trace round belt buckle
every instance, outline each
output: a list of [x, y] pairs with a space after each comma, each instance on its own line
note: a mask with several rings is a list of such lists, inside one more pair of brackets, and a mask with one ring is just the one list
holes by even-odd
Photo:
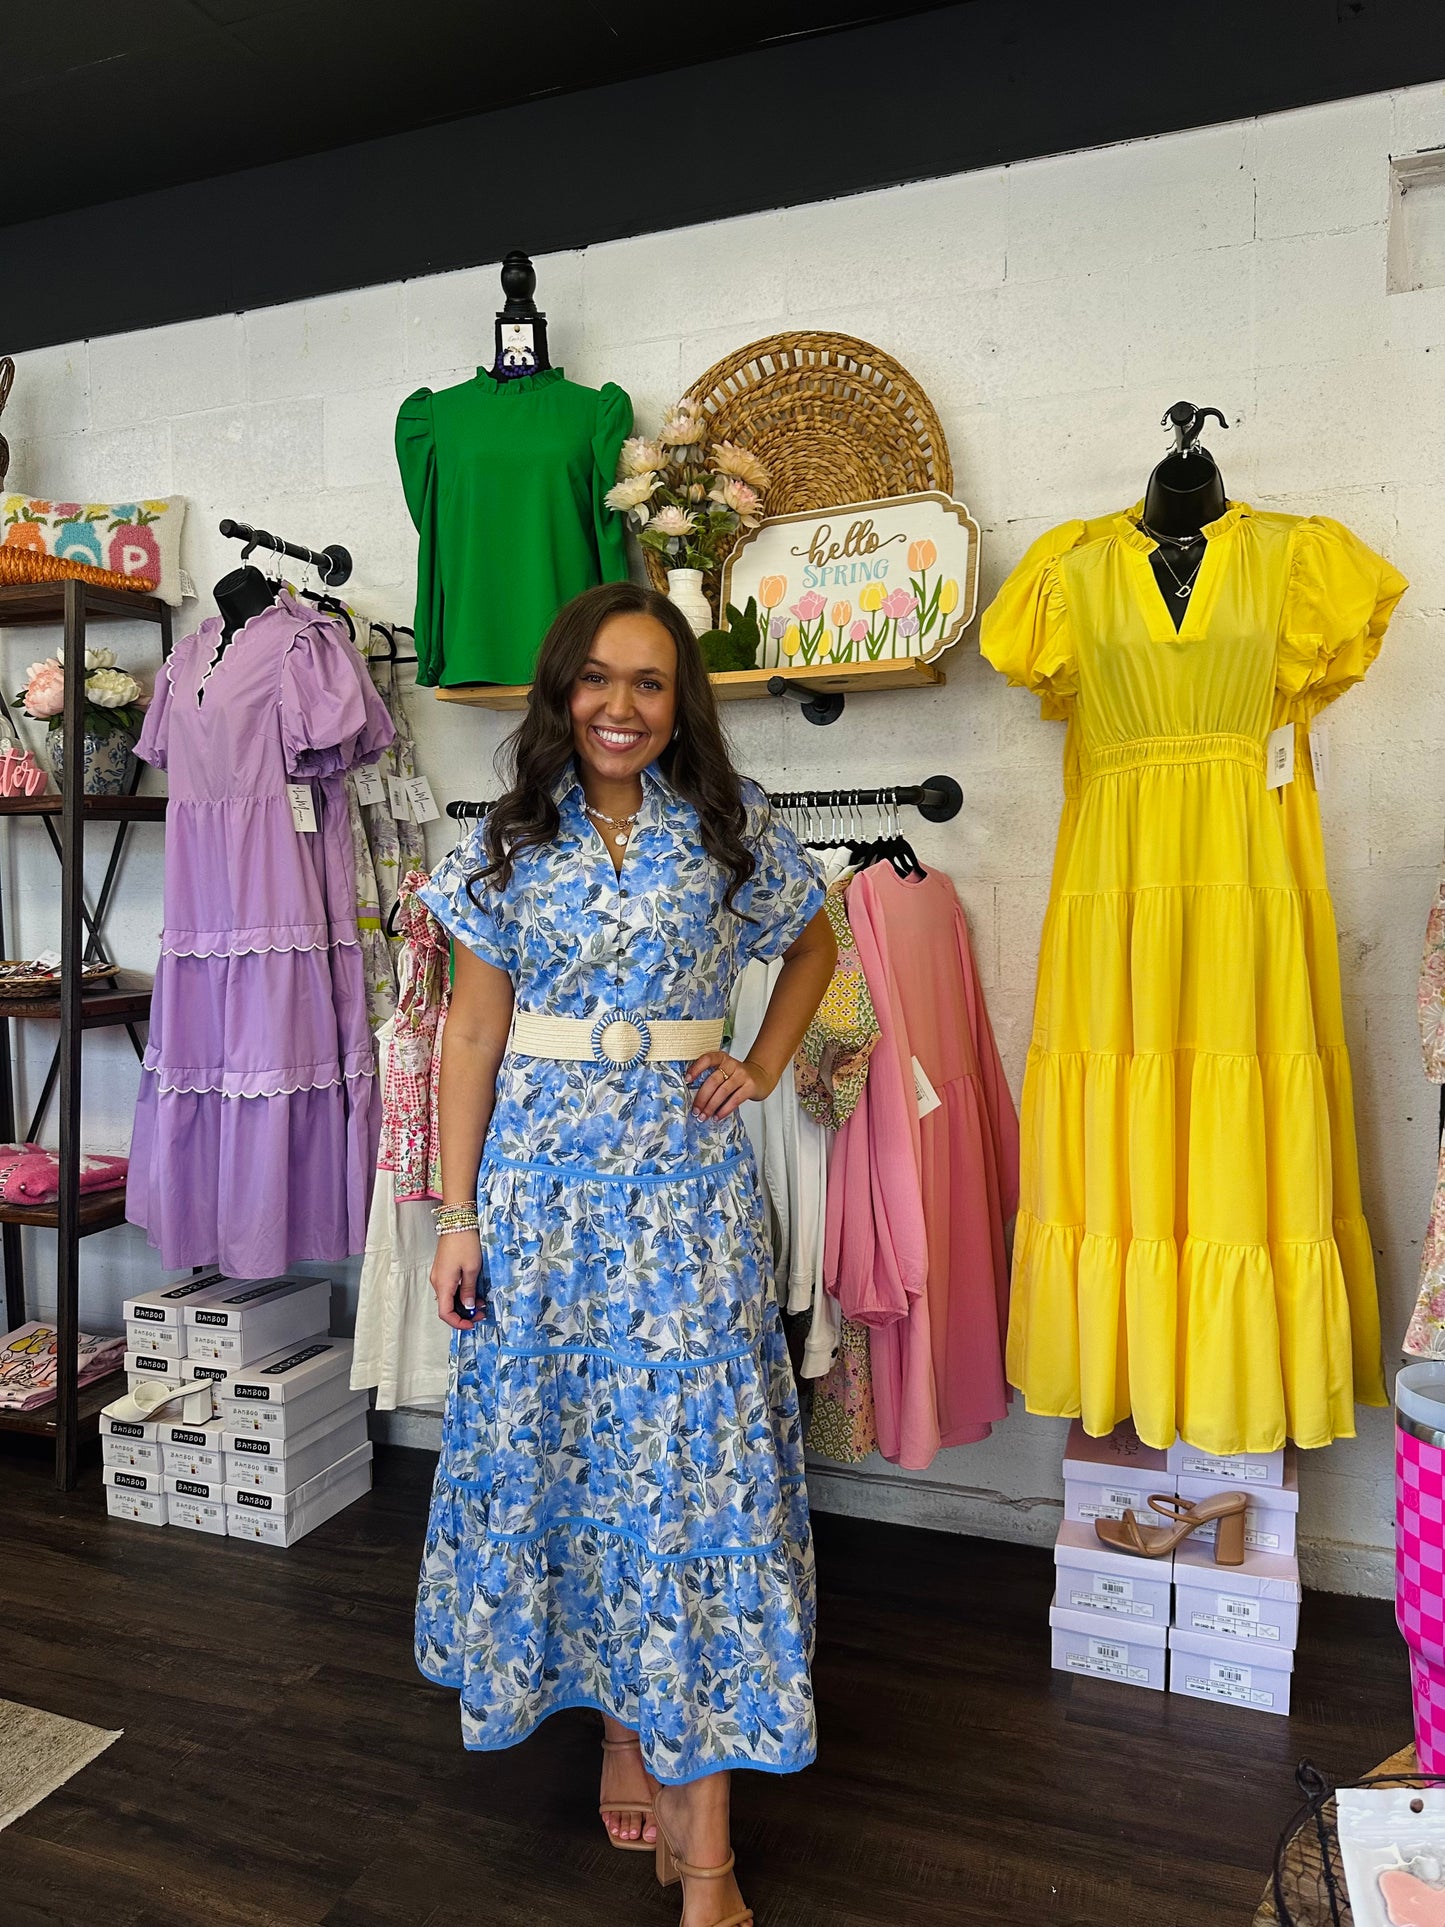
[[631, 1068], [646, 1059], [651, 1049], [652, 1038], [649, 1024], [639, 1013], [628, 1011], [613, 1011], [599, 1018], [592, 1031], [591, 1041], [594, 1057], [619, 1069]]

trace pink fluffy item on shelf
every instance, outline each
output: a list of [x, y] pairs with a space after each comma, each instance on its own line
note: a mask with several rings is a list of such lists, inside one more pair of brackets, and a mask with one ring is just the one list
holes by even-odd
[[[28, 1143], [0, 1144], [0, 1203], [33, 1205], [53, 1202], [60, 1196], [60, 1173], [58, 1153], [50, 1148]], [[84, 1193], [115, 1188], [126, 1181], [128, 1158], [111, 1155], [83, 1155], [80, 1160], [80, 1191]]]
[[0, 750], [0, 796], [37, 795], [44, 791], [47, 781], [47, 774], [36, 762], [32, 753], [27, 750], [22, 752], [12, 745]]

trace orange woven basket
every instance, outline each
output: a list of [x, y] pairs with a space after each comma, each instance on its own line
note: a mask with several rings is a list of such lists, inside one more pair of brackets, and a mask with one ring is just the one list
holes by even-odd
[[82, 580], [91, 586], [150, 594], [158, 585], [151, 579], [123, 574], [12, 544], [0, 544], [0, 585], [16, 583], [30, 584], [70, 579]]

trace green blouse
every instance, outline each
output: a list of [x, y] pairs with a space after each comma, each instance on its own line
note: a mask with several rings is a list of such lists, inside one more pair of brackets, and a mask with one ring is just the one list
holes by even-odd
[[415, 628], [420, 684], [530, 683], [540, 642], [560, 607], [597, 583], [628, 578], [624, 517], [607, 510], [603, 498], [615, 479], [620, 446], [632, 430], [632, 405], [625, 391], [610, 383], [598, 391], [567, 381], [560, 367], [498, 383], [483, 369], [474, 379], [437, 393], [422, 387], [401, 406], [396, 428], [397, 457], [408, 507], [419, 534]]

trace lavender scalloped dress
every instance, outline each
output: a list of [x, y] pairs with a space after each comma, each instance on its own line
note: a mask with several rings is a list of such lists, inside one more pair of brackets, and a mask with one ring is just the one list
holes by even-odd
[[[164, 926], [131, 1150], [126, 1214], [146, 1230], [166, 1269], [215, 1264], [236, 1278], [272, 1276], [297, 1261], [333, 1261], [363, 1250], [380, 1119], [374, 1048], [368, 1028], [344, 772], [390, 745], [395, 728], [345, 632], [284, 591], [278, 601], [247, 622], [218, 659], [221, 617], [211, 617], [177, 646], [158, 683], [136, 754], [169, 774]], [[296, 830], [285, 786], [309, 781], [318, 825], [315, 833]]]

